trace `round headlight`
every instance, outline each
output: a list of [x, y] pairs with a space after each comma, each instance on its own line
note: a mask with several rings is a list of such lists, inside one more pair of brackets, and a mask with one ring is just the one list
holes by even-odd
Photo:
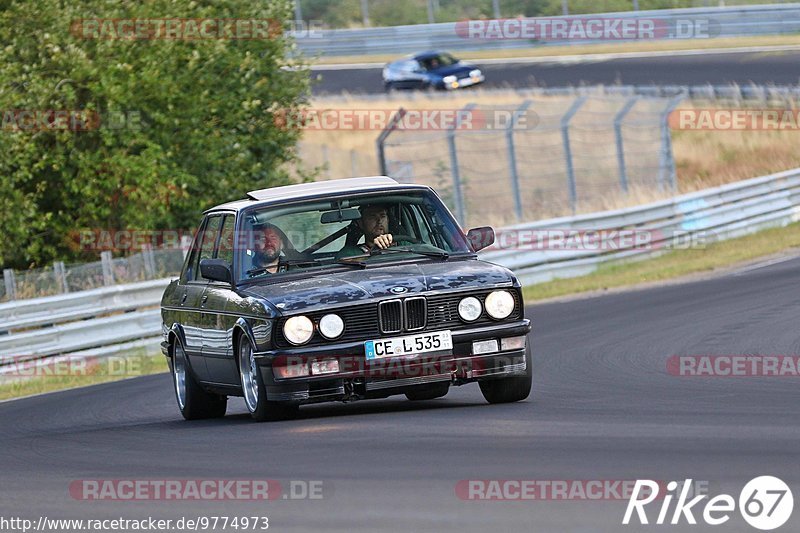
[[322, 336], [328, 339], [334, 339], [338, 337], [343, 333], [344, 327], [344, 323], [341, 317], [335, 314], [326, 314], [319, 320], [319, 330]]
[[288, 319], [283, 326], [284, 335], [289, 342], [296, 345], [300, 345], [309, 341], [313, 335], [314, 329], [312, 321], [307, 316], [296, 316]]
[[447, 76], [443, 77], [442, 81], [446, 84], [450, 84], [457, 81], [457, 77], [452, 75]]
[[468, 322], [476, 321], [480, 316], [482, 312], [482, 307], [480, 301], [474, 297], [466, 297], [459, 302], [458, 309], [459, 314], [462, 319]]
[[492, 318], [499, 319], [503, 319], [509, 316], [514, 311], [515, 303], [513, 296], [507, 291], [494, 291], [488, 295], [485, 301], [485, 304], [487, 312]]

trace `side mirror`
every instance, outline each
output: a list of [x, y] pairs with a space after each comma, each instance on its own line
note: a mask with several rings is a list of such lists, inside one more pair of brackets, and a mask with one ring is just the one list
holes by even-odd
[[495, 233], [492, 227], [486, 227], [474, 228], [469, 230], [466, 237], [472, 246], [474, 251], [477, 252], [490, 246], [495, 243]]
[[232, 280], [232, 275], [230, 267], [228, 263], [221, 259], [202, 259], [200, 262], [200, 273], [202, 277], [210, 280], [222, 282], [231, 284]]

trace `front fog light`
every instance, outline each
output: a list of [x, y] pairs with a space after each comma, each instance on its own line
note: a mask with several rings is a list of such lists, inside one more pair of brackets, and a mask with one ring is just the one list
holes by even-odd
[[485, 304], [487, 312], [493, 319], [503, 319], [508, 317], [514, 310], [515, 304], [513, 296], [507, 291], [502, 290], [490, 293], [485, 300]]
[[498, 341], [494, 339], [493, 340], [479, 341], [473, 342], [472, 347], [472, 355], [479, 355], [493, 353], [498, 352]]
[[476, 297], [466, 297], [459, 302], [458, 309], [458, 313], [463, 320], [470, 322], [477, 320], [480, 316], [482, 312], [481, 302]]
[[519, 336], [517, 337], [505, 338], [501, 339], [501, 345], [502, 351], [521, 350], [525, 348], [526, 336]]
[[305, 316], [296, 316], [288, 319], [284, 324], [283, 331], [286, 338], [289, 342], [295, 345], [299, 345], [304, 344], [310, 340], [313, 335], [314, 329], [313, 324], [309, 318]]
[[311, 371], [312, 375], [328, 374], [333, 373], [339, 373], [339, 363], [337, 359], [324, 359], [322, 360], [312, 361], [311, 366]]
[[338, 337], [343, 333], [344, 327], [344, 323], [341, 317], [335, 314], [327, 314], [322, 317], [319, 322], [319, 330], [322, 336], [328, 339], [334, 339]]

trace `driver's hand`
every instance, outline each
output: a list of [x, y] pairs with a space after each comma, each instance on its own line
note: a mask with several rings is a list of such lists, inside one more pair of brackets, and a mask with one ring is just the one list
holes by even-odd
[[375, 238], [373, 242], [379, 249], [386, 249], [390, 247], [393, 242], [393, 238], [391, 234], [383, 234]]

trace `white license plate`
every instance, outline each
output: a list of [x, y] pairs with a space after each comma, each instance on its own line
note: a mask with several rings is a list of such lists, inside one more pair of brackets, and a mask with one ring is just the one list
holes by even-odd
[[463, 87], [470, 86], [474, 84], [475, 82], [470, 78], [466, 78], [459, 80], [459, 85]]
[[370, 340], [365, 342], [365, 349], [366, 359], [370, 360], [391, 357], [452, 350], [452, 336], [450, 331], [430, 332], [388, 339]]

